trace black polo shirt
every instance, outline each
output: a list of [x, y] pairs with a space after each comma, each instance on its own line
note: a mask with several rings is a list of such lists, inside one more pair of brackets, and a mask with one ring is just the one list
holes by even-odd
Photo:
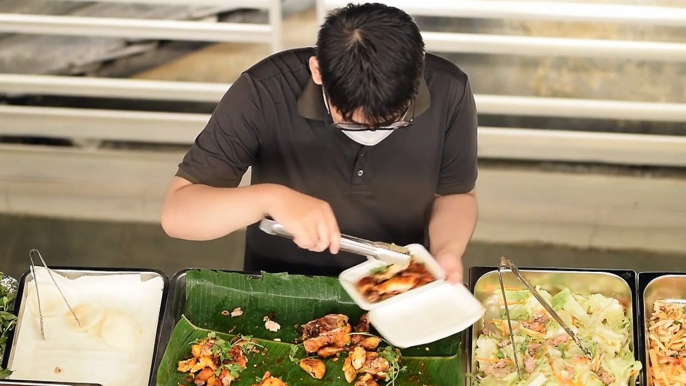
[[[311, 78], [308, 62], [314, 51], [313, 47], [285, 51], [268, 57], [241, 74], [219, 103], [208, 123], [184, 158], [177, 175], [190, 181], [216, 187], [237, 187], [247, 168], [252, 166], [251, 184], [271, 183], [280, 184], [325, 201], [331, 205], [343, 233], [363, 238], [400, 244], [424, 243], [429, 210], [436, 195], [467, 193], [474, 188], [477, 177], [477, 113], [467, 77], [455, 64], [432, 54], [426, 54], [425, 73], [416, 100], [414, 125], [396, 131], [375, 146], [361, 146], [332, 126], [324, 104], [321, 89]], [[291, 240], [265, 234], [254, 224], [247, 228], [245, 267], [246, 271], [259, 271], [333, 275], [364, 260], [359, 255], [316, 253], [300, 249]]]

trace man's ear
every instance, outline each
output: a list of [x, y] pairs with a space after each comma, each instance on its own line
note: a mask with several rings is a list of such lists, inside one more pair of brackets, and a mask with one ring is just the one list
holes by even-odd
[[311, 56], [309, 60], [309, 65], [312, 76], [313, 81], [318, 85], [322, 85], [322, 80], [320, 71], [319, 70], [319, 64], [317, 59], [315, 56]]

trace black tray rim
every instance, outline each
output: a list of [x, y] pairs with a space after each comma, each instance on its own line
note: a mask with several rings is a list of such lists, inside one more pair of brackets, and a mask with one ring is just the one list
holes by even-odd
[[[168, 276], [161, 270], [154, 268], [141, 268], [129, 267], [125, 268], [119, 267], [105, 267], [101, 266], [95, 267], [73, 266], [51, 266], [50, 269], [56, 271], [65, 270], [80, 271], [103, 272], [130, 273], [153, 273], [159, 275], [163, 281], [163, 288], [157, 325], [150, 375], [148, 381], [149, 386], [153, 385], [153, 381], [156, 377], [158, 367], [157, 362], [162, 359], [157, 357], [161, 330], [164, 319], [169, 292], [170, 281]], [[21, 276], [16, 297], [14, 304], [13, 315], [18, 316], [25, 285], [27, 278], [31, 273], [30, 268]], [[7, 368], [11, 350], [13, 347], [14, 337], [16, 328], [9, 336], [6, 345], [6, 350], [2, 359], [2, 367]], [[71, 383], [71, 385], [78, 386], [95, 386], [95, 384], [75, 384]], [[29, 381], [33, 383], [38, 381]], [[39, 382], [45, 383], [43, 380]], [[65, 385], [65, 382], [60, 383]]]
[[[639, 273], [631, 269], [613, 269], [591, 268], [565, 267], [538, 267], [518, 266], [521, 271], [527, 271], [576, 272], [601, 273], [608, 273], [616, 275], [626, 282], [629, 286], [633, 296], [632, 303], [634, 311], [633, 331], [634, 345], [634, 358], [642, 363], [643, 370], [639, 374], [636, 380], [636, 386], [645, 386], [645, 362], [642, 354], [644, 351], [644, 343], [640, 334], [643, 317], [641, 309], [638, 301]], [[474, 288], [478, 280], [487, 273], [497, 270], [497, 266], [474, 266], [469, 269], [469, 288], [470, 292], [474, 293]], [[468, 330], [465, 338], [467, 342], [466, 352], [466, 356], [470, 357], [467, 361], [467, 366], [470, 366], [471, 358], [473, 327], [472, 325]], [[633, 280], [629, 281], [623, 276], [628, 274]], [[464, 370], [473, 370], [468, 367]]]
[[42, 381], [17, 380], [8, 380], [4, 379], [0, 381], [0, 386], [16, 386], [20, 385], [43, 386], [51, 386], [55, 385], [64, 386], [102, 386], [101, 384], [81, 383], [60, 382]]

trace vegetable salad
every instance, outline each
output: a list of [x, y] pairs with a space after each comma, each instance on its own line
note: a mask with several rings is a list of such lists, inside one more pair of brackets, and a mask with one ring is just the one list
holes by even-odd
[[[553, 296], [537, 287], [539, 292], [580, 339], [591, 351], [593, 358], [588, 358], [558, 323], [554, 321], [528, 290], [505, 290], [513, 329], [515, 345], [511, 344], [504, 304], [500, 290], [495, 291], [501, 306], [501, 318], [488, 321], [476, 342], [476, 354], [475, 385], [485, 386], [626, 386], [631, 378], [641, 370], [642, 364], [635, 360], [630, 348], [631, 324], [624, 308], [617, 299], [609, 298], [599, 294], [580, 296], [566, 289]], [[520, 381], [514, 361], [513, 350], [517, 350], [517, 357], [522, 376]]]

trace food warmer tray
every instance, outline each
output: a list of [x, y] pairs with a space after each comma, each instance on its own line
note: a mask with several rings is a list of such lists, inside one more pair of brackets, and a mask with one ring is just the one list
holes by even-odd
[[[161, 335], [169, 292], [169, 279], [162, 271], [154, 269], [124, 268], [100, 267], [68, 267], [60, 266], [50, 268], [51, 270], [69, 278], [73, 278], [85, 275], [124, 274], [147, 274], [151, 277], [158, 276], [163, 279], [163, 292], [162, 294], [155, 341], [155, 346], [153, 350], [153, 358], [148, 385], [153, 386], [155, 383], [156, 375], [164, 350], [160, 350], [160, 341]], [[18, 290], [14, 307], [13, 314], [19, 317], [19, 311], [24, 300], [24, 290], [25, 284], [31, 274], [29, 269], [20, 278]], [[11, 380], [12, 383], [5, 383], [8, 385], [45, 385], [68, 386], [100, 386], [92, 384], [62, 383], [54, 383], [30, 381]], [[14, 339], [17, 328], [16, 331], [8, 336], [7, 347], [2, 363], [2, 368], [7, 368], [8, 363], [12, 352]], [[10, 382], [10, 380], [5, 380], [4, 382]]]
[[682, 272], [664, 272], [643, 272], [638, 274], [638, 289], [639, 309], [642, 315], [641, 319], [642, 327], [639, 332], [642, 346], [641, 355], [641, 360], [644, 365], [642, 372], [642, 386], [650, 386], [651, 384], [648, 375], [649, 368], [648, 353], [648, 334], [649, 322], [652, 312], [654, 301], [670, 299], [675, 300], [682, 300], [686, 303], [686, 275]]
[[[186, 268], [176, 273], [170, 280], [170, 287], [165, 308], [165, 313], [160, 336], [160, 341], [156, 353], [156, 357], [159, 361], [163, 356], [172, 333], [175, 326], [182, 316], [184, 311], [186, 298], [186, 272], [202, 268]], [[259, 273], [234, 270], [215, 270], [214, 271], [243, 274], [257, 278], [262, 277]], [[465, 375], [469, 367], [468, 363], [470, 358], [468, 355], [461, 355], [462, 364], [461, 365]], [[468, 347], [468, 331], [472, 330], [467, 330], [461, 333], [463, 345], [463, 347]], [[155, 386], [156, 378], [152, 380], [150, 386]], [[308, 277], [313, 277], [313, 275], [301, 275]], [[466, 282], [464, 285], [468, 288], [470, 287]]]
[[[639, 333], [642, 320], [640, 316], [640, 310], [637, 293], [638, 281], [638, 274], [632, 270], [565, 269], [561, 268], [536, 268], [520, 267], [520, 270], [524, 275], [534, 286], [539, 285], [553, 289], [562, 286], [569, 287], [572, 292], [590, 293], [589, 288], [594, 292], [601, 291], [608, 295], [620, 298], [630, 298], [629, 304], [632, 317], [632, 350], [636, 359], [642, 361], [641, 352], [643, 348]], [[498, 280], [497, 267], [493, 266], [477, 266], [471, 268], [469, 272], [470, 289], [481, 302], [496, 289], [500, 288]], [[471, 372], [474, 366], [473, 352], [477, 337], [483, 321], [479, 321], [469, 329], [465, 337], [467, 353], [466, 373]], [[505, 285], [524, 286], [510, 273], [504, 271], [503, 280]], [[636, 385], [643, 385], [643, 373], [640, 373], [636, 380]], [[471, 378], [468, 377], [465, 381], [466, 386], [471, 386]]]

